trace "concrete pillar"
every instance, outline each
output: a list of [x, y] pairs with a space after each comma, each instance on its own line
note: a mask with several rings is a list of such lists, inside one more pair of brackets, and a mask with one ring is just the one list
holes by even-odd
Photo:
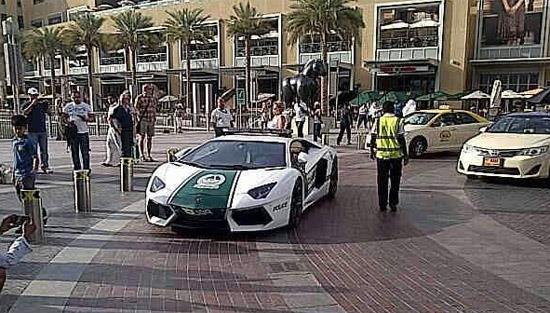
[[196, 127], [197, 127], [197, 116], [199, 112], [199, 87], [198, 83], [192, 83], [192, 94], [193, 114], [193, 126]]

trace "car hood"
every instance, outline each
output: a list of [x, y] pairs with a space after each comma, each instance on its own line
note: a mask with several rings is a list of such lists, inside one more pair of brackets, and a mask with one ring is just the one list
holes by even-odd
[[224, 170], [199, 168], [187, 165], [174, 163], [170, 163], [162, 166], [156, 171], [154, 175], [159, 177], [166, 185], [166, 191], [170, 194], [168, 203], [187, 208], [196, 208], [213, 209], [229, 207], [233, 195], [238, 194], [245, 194], [251, 189], [270, 183], [277, 182], [282, 178], [287, 168], [276, 168], [245, 170]]
[[467, 141], [467, 144], [480, 148], [491, 149], [518, 149], [542, 146], [550, 144], [550, 135], [526, 134], [495, 133], [483, 133]]

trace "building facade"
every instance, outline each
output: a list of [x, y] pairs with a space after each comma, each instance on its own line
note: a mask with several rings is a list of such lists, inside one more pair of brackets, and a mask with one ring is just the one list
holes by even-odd
[[[359, 85], [361, 90], [406, 91], [425, 93], [441, 90], [451, 94], [475, 88], [486, 89], [488, 82], [507, 73], [510, 82], [507, 86], [523, 89], [544, 84], [549, 71], [542, 66], [548, 53], [547, 0], [528, 0], [521, 16], [507, 24], [494, 16], [503, 1], [517, 3], [521, 0], [360, 0], [353, 3], [361, 10], [366, 26], [359, 37], [347, 42], [335, 36], [329, 40], [330, 77], [329, 82], [330, 94]], [[143, 1], [79, 0], [22, 0], [21, 9], [25, 28], [53, 25], [61, 26], [80, 14], [91, 13], [107, 17], [105, 32], [113, 31], [109, 17], [127, 10], [135, 10], [152, 17], [155, 27], [151, 32], [161, 32], [168, 11], [189, 7], [200, 7], [211, 17], [204, 26], [214, 35], [211, 42], [193, 45], [188, 56], [184, 55], [179, 45], [164, 43], [154, 47], [143, 47], [138, 53], [138, 80], [140, 84], [154, 83], [161, 94], [179, 96], [184, 93], [185, 60], [190, 57], [192, 66], [191, 110], [198, 113], [205, 112], [213, 106], [218, 92], [235, 87], [237, 91], [236, 102], [244, 99], [244, 45], [242, 40], [227, 36], [226, 22], [238, 0], [147, 0]], [[295, 74], [308, 59], [320, 57], [319, 37], [309, 36], [295, 43], [289, 43], [286, 34], [286, 18], [293, 0], [249, 0], [261, 14], [271, 30], [264, 36], [252, 39], [252, 100], [262, 93], [280, 95], [282, 78]], [[117, 95], [128, 87], [129, 69], [126, 64], [124, 50], [114, 51], [100, 51], [96, 52], [94, 80], [97, 100]], [[54, 65], [58, 74], [72, 86], [85, 86], [87, 82], [86, 50], [80, 49], [70, 60], [58, 60]], [[27, 62], [25, 66], [25, 83], [43, 89], [51, 65]], [[525, 26], [513, 35], [502, 26], [523, 21]], [[540, 31], [535, 31], [534, 24], [541, 25]]]

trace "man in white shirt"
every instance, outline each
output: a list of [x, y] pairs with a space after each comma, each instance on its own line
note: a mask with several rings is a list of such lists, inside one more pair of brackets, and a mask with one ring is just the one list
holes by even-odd
[[[73, 102], [68, 103], [63, 109], [63, 115], [68, 124], [76, 126], [77, 133], [75, 138], [70, 141], [69, 140], [74, 168], [74, 170], [79, 170], [83, 169], [90, 170], [89, 144], [88, 123], [93, 120], [93, 115], [90, 107], [88, 104], [81, 101], [81, 94], [77, 91], [73, 91], [72, 96]], [[82, 156], [82, 164], [81, 166], [80, 155]]]
[[416, 104], [415, 100], [411, 97], [406, 103], [402, 110], [402, 116], [405, 117], [415, 112], [416, 110]]
[[[32, 250], [28, 242], [29, 236], [33, 234], [36, 229], [35, 225], [25, 221], [22, 228], [23, 230], [23, 235], [15, 240], [9, 248], [7, 252], [0, 253], [0, 292], [2, 291], [6, 278], [6, 270], [15, 265], [18, 264], [23, 257], [32, 251]], [[13, 228], [20, 226], [16, 224], [18, 217], [17, 215], [10, 215], [3, 219], [0, 225], [0, 235]]]
[[305, 119], [308, 111], [304, 104], [300, 102], [296, 102], [294, 106], [295, 116], [295, 120], [298, 133], [298, 137], [303, 138], [304, 136], [303, 132], [303, 128], [305, 123]]
[[218, 137], [224, 135], [223, 128], [234, 127], [234, 122], [233, 117], [229, 110], [225, 108], [225, 102], [223, 98], [218, 98], [218, 107], [212, 111], [210, 123], [211, 122], [215, 132], [215, 136]]

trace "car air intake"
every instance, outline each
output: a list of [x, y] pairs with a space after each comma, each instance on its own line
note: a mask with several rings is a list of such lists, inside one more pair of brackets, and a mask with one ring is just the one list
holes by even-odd
[[272, 220], [271, 216], [267, 212], [264, 207], [259, 207], [250, 209], [242, 210], [233, 210], [231, 216], [236, 223], [243, 226], [250, 225], [265, 225], [271, 222]]

